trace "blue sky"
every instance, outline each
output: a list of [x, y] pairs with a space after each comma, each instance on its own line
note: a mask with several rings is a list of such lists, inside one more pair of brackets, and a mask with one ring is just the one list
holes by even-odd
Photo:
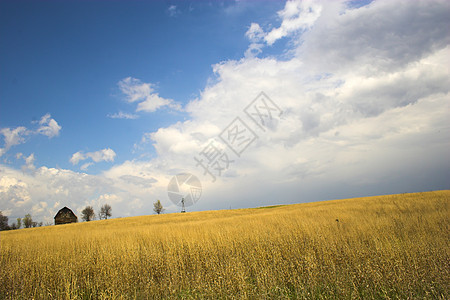
[[[25, 143], [16, 147], [3, 158], [15, 166], [14, 152], [35, 153], [37, 165], [57, 166], [70, 169], [69, 157], [78, 150], [94, 151], [108, 147], [113, 148], [117, 155], [116, 162], [122, 162], [133, 157], [133, 145], [140, 140], [143, 132], [155, 130], [188, 117], [183, 113], [163, 110], [157, 113], [140, 114], [138, 119], [127, 121], [106, 117], [120, 111], [134, 113], [133, 107], [123, 101], [123, 96], [116, 83], [129, 76], [155, 85], [155, 89], [162, 97], [173, 99], [182, 105], [197, 97], [212, 75], [211, 65], [224, 60], [241, 58], [248, 44], [244, 34], [251, 21], [257, 20], [275, 19], [272, 12], [284, 7], [282, 2], [266, 1], [263, 6], [253, 3], [238, 6], [232, 2], [209, 1], [80, 1], [2, 1], [0, 28], [2, 40], [0, 51], [2, 71], [0, 75], [1, 127], [29, 126], [48, 112], [62, 127], [60, 137], [49, 140], [42, 137], [32, 137]], [[90, 172], [98, 172], [103, 166], [91, 168]], [[147, 146], [146, 151], [152, 153], [152, 148]]]
[[[114, 217], [152, 214], [152, 203], [159, 198], [168, 213], [180, 210], [168, 197], [167, 186], [175, 174], [188, 173], [197, 176], [203, 188], [200, 200], [188, 210], [202, 210], [261, 206], [383, 194], [448, 189], [450, 172], [449, 87], [448, 57], [450, 52], [449, 9], [447, 1], [328, 1], [322, 0], [252, 1], [1, 1], [0, 6], [0, 209], [12, 219], [30, 213], [38, 220], [49, 222], [60, 207], [68, 206], [78, 214], [88, 204], [96, 210], [105, 203], [112, 205]], [[224, 135], [236, 118], [257, 136], [239, 156], [223, 140]], [[262, 91], [279, 110], [261, 127], [244, 110], [260, 100]], [[220, 172], [210, 164], [215, 180], [197, 161], [212, 144], [219, 153], [222, 165], [227, 154], [230, 163]]]

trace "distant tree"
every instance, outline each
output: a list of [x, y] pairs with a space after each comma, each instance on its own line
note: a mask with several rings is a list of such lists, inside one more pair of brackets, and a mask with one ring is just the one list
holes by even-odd
[[112, 216], [112, 209], [110, 205], [109, 204], [105, 204], [101, 207], [99, 215], [100, 220], [101, 219], [107, 219], [107, 218]]
[[8, 224], [8, 218], [7, 216], [3, 216], [2, 211], [0, 211], [0, 231], [5, 230], [9, 230], [10, 228]]
[[15, 222], [13, 223], [12, 224], [10, 227], [11, 230], [14, 230], [19, 229], [16, 223]]
[[17, 229], [20, 229], [22, 224], [22, 219], [21, 218], [17, 218]]
[[33, 224], [33, 222], [32, 218], [30, 214], [27, 214], [22, 220], [25, 228], [31, 228]]
[[162, 213], [164, 210], [164, 209], [160, 201], [161, 200], [157, 200], [154, 204], [154, 212], [156, 212], [158, 214]]
[[38, 225], [38, 223], [34, 221], [32, 223], [32, 227], [37, 227]]
[[82, 211], [82, 217], [81, 215], [82, 220], [86, 221], [87, 222], [93, 220], [95, 218], [95, 214], [94, 210], [92, 206], [86, 206]]
[[37, 227], [42, 227], [43, 226], [43, 222], [42, 221], [37, 224], [39, 226]]

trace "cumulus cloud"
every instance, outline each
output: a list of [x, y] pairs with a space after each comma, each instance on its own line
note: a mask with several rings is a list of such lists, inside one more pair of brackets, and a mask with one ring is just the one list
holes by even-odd
[[262, 29], [259, 24], [255, 23], [251, 23], [251, 24], [245, 35], [251, 42], [257, 42], [262, 40], [265, 36], [266, 35]]
[[32, 171], [36, 168], [34, 164], [35, 158], [34, 153], [31, 154], [27, 157], [22, 154], [24, 153], [17, 153], [16, 155], [16, 159], [22, 159], [25, 161], [25, 165], [22, 166], [22, 170], [25, 171]]
[[[316, 21], [321, 16], [322, 8], [322, 4], [312, 0], [291, 0], [286, 2], [284, 9], [278, 12], [281, 23], [279, 27], [272, 28], [266, 32], [262, 29], [258, 23], [251, 23], [251, 24], [245, 35], [251, 42], [246, 52], [247, 57], [255, 56], [261, 52], [264, 45], [272, 45], [277, 41], [285, 37], [295, 35], [311, 28]], [[333, 6], [336, 4], [326, 3]]]
[[[198, 202], [199, 207], [220, 207], [222, 201], [231, 201], [230, 198], [241, 199], [247, 205], [257, 205], [256, 199], [270, 203], [270, 194], [279, 200], [281, 194], [285, 202], [296, 201], [297, 195], [309, 200], [356, 195], [363, 190], [365, 194], [404, 190], [413, 190], [423, 186], [445, 186], [444, 181], [439, 179], [423, 182], [424, 175], [412, 175], [411, 170], [427, 169], [426, 173], [448, 174], [448, 167], [439, 167], [449, 142], [447, 130], [449, 81], [447, 62], [450, 49], [448, 35], [443, 28], [448, 28], [448, 7], [443, 1], [423, 2], [400, 1], [394, 2], [380, 1], [361, 8], [346, 7], [342, 2], [323, 5], [308, 1], [289, 1], [279, 15], [282, 21], [280, 26], [265, 33], [257, 23], [250, 25], [246, 35], [259, 52], [261, 43], [271, 44], [281, 37], [291, 37], [294, 56], [287, 60], [279, 60], [273, 57], [261, 59], [250, 55], [238, 61], [221, 62], [213, 67], [217, 80], [204, 89], [200, 97], [190, 102], [186, 107], [191, 119], [145, 135], [145, 139], [151, 138], [159, 156], [148, 166], [170, 174], [187, 170], [199, 175], [206, 186], [205, 199], [211, 206]], [[234, 162], [220, 180], [211, 185], [211, 178], [192, 160], [238, 116], [250, 124], [242, 110], [261, 92], [265, 91], [283, 110], [283, 116], [266, 133], [254, 127], [258, 140]], [[396, 189], [384, 177], [398, 184]], [[376, 185], [385, 187], [377, 190]]]
[[[79, 162], [87, 159], [91, 159], [93, 162], [97, 163], [103, 161], [109, 162], [113, 162], [115, 158], [116, 154], [113, 150], [109, 148], [108, 148], [103, 149], [98, 151], [84, 153], [80, 151], [79, 151], [73, 154], [70, 160], [70, 161], [73, 165], [77, 165]], [[94, 163], [90, 162], [89, 163], [83, 164], [81, 167], [82, 170], [85, 170]]]
[[245, 35], [251, 42], [245, 54], [247, 56], [245, 57], [255, 56], [262, 52], [262, 49], [264, 45], [262, 41], [266, 35], [258, 23], [251, 23], [251, 24]]
[[60, 131], [62, 127], [53, 119], [52, 119], [50, 114], [47, 114], [42, 117], [38, 123], [39, 127], [34, 130], [27, 129], [26, 127], [22, 126], [17, 127], [13, 129], [9, 128], [0, 128], [0, 134], [3, 135], [4, 145], [0, 150], [0, 157], [3, 155], [12, 147], [26, 142], [26, 137], [32, 135], [41, 134], [51, 138], [58, 136]]
[[32, 206], [31, 213], [32, 215], [37, 216], [35, 215], [40, 215], [46, 211], [48, 206], [47, 202], [43, 201], [41, 201]]
[[37, 129], [37, 133], [44, 135], [50, 138], [52, 138], [59, 135], [60, 129], [61, 131], [61, 126], [53, 119], [52, 119], [50, 114], [47, 114], [43, 116], [39, 122], [40, 127]]
[[315, 72], [326, 70], [330, 72], [362, 72], [366, 75], [379, 75], [386, 74], [428, 56], [429, 54], [444, 48], [450, 43], [450, 36], [446, 29], [450, 24], [448, 16], [450, 12], [450, 6], [444, 1], [416, 1], [399, 0], [395, 1], [373, 1], [370, 5], [356, 9], [348, 9], [338, 13], [343, 9], [336, 5], [328, 7], [323, 13], [324, 16], [318, 19], [313, 29], [305, 35], [303, 47], [297, 47], [298, 52]]
[[[43, 167], [39, 167], [33, 173], [25, 172], [4, 166], [0, 166], [0, 206], [10, 211], [11, 218], [23, 217], [27, 213], [31, 213], [34, 220], [53, 223], [53, 218], [57, 211], [65, 206], [72, 208], [77, 215], [80, 215], [82, 209], [85, 201], [94, 201], [99, 198], [99, 195], [112, 194], [119, 191], [115, 189], [113, 183], [108, 179], [101, 176], [97, 176], [60, 169]], [[114, 204], [119, 205], [117, 200]], [[125, 205], [121, 208], [125, 209]]]
[[70, 161], [73, 165], [75, 165], [79, 163], [79, 161], [85, 160], [87, 158], [82, 152], [78, 151], [79, 152], [74, 153], [71, 158]]
[[322, 9], [322, 5], [310, 0], [294, 0], [290, 1], [287, 1], [284, 9], [277, 13], [282, 21], [280, 27], [275, 28], [270, 31], [264, 36], [264, 40], [270, 45], [274, 44], [277, 40], [299, 31], [308, 29], [313, 26], [314, 22], [318, 19], [321, 14]]
[[21, 126], [14, 129], [8, 128], [3, 128], [0, 130], [0, 134], [2, 134], [4, 138], [4, 144], [3, 148], [0, 148], [0, 156], [4, 155], [11, 147], [25, 142], [25, 136], [29, 134], [29, 132], [25, 127]]
[[108, 148], [107, 149], [103, 149], [95, 152], [92, 152], [86, 153], [86, 156], [91, 158], [94, 162], [106, 161], [113, 162], [116, 155], [116, 154], [112, 149]]
[[173, 100], [160, 97], [158, 93], [155, 92], [153, 84], [141, 82], [140, 80], [131, 77], [127, 77], [119, 82], [118, 85], [120, 89], [125, 96], [127, 102], [132, 103], [137, 103], [136, 112], [142, 111], [147, 112], [153, 112], [164, 107], [167, 107], [174, 110], [181, 110], [181, 105]]
[[19, 208], [31, 202], [31, 198], [30, 194], [28, 190], [29, 186], [27, 183], [19, 179], [14, 176], [7, 176], [3, 175], [0, 179], [0, 197], [2, 205], [8, 210], [12, 210], [15, 208]]

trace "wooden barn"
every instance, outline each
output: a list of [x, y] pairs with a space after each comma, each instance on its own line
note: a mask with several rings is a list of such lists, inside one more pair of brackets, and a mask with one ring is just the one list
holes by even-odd
[[65, 207], [61, 209], [60, 209], [54, 218], [55, 220], [55, 225], [63, 224], [74, 223], [78, 222], [78, 218], [77, 217], [73, 212], [72, 210], [66, 207]]

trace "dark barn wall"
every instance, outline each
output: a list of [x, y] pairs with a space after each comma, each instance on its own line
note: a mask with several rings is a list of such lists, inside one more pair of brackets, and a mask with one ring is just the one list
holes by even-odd
[[61, 216], [55, 219], [55, 223], [56, 225], [61, 224], [65, 224], [70, 223], [77, 222], [77, 218], [75, 217], [67, 216]]
[[76, 216], [71, 210], [67, 208], [62, 208], [57, 214], [54, 219], [55, 219], [55, 225], [65, 224], [77, 222], [78, 220]]

